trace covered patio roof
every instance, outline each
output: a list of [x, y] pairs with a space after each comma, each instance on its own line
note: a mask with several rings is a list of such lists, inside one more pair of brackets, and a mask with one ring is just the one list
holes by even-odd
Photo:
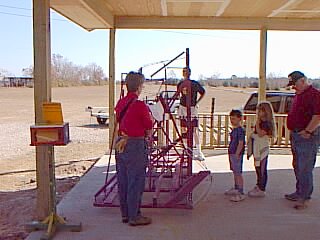
[[113, 28], [138, 29], [154, 29], [163, 28], [168, 29], [172, 28], [179, 29], [259, 29], [263, 26], [270, 30], [320, 30], [320, 1], [314, 0], [50, 0], [50, 7], [75, 23], [88, 30]]
[[[56, 11], [88, 31], [96, 29], [109, 29], [109, 111], [110, 120], [109, 133], [113, 132], [114, 126], [115, 82], [115, 29], [213, 29], [260, 30], [259, 97], [260, 101], [265, 99], [266, 91], [266, 72], [267, 30], [320, 30], [320, 0], [314, 0], [33, 0], [34, 85], [35, 119], [36, 125], [43, 124], [42, 109], [42, 102], [51, 102], [51, 46], [50, 23], [50, 8]], [[50, 214], [55, 191], [49, 192], [54, 176], [49, 174], [50, 168], [54, 163], [54, 146], [36, 146], [37, 181], [37, 215], [39, 219], [43, 219]], [[109, 141], [111, 144], [112, 134], [109, 134]]]

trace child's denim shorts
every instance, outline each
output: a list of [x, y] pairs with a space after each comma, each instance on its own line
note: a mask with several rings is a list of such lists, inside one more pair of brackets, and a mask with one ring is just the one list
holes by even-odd
[[240, 159], [237, 158], [236, 154], [229, 154], [229, 160], [230, 166], [230, 170], [232, 170], [234, 174], [240, 174], [238, 175], [242, 174], [243, 158], [243, 154], [240, 155]]

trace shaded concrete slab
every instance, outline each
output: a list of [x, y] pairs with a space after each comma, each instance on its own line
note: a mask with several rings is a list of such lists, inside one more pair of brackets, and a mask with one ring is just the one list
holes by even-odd
[[[54, 239], [61, 240], [77, 239], [82, 240], [103, 240], [107, 239], [118, 240], [134, 239], [145, 240], [153, 239], [180, 240], [184, 239], [197, 240], [201, 239], [208, 240], [227, 240], [231, 239], [242, 240], [271, 240], [275, 239], [288, 240], [299, 240], [303, 239], [314, 240], [320, 239], [320, 157], [318, 156], [317, 166], [314, 172], [314, 190], [313, 198], [308, 209], [299, 211], [292, 208], [293, 203], [283, 199], [283, 194], [293, 191], [295, 181], [293, 172], [291, 168], [291, 155], [270, 155], [269, 160], [269, 178], [267, 196], [262, 199], [255, 199], [249, 198], [239, 203], [230, 202], [223, 194], [233, 183], [232, 175], [228, 168], [228, 155], [221, 155], [207, 158], [206, 163], [207, 167], [213, 171], [213, 185], [208, 179], [195, 191], [194, 198], [196, 205], [194, 210], [157, 209], [143, 209], [144, 214], [153, 218], [153, 225], [141, 227], [131, 227], [120, 222], [120, 214], [118, 208], [99, 208], [93, 207], [93, 197], [96, 192], [104, 183], [106, 165], [108, 157], [104, 155], [97, 163], [66, 196], [60, 203], [58, 207], [59, 214], [66, 217], [72, 223], [83, 222], [83, 231], [78, 233], [66, 232], [62, 231], [57, 233]], [[244, 176], [246, 191], [255, 186], [255, 174], [252, 161], [244, 161]], [[43, 232], [35, 232], [30, 234], [27, 240], [39, 239]], [[201, 167], [198, 163], [194, 163], [195, 169], [200, 171]], [[206, 197], [199, 202], [201, 196], [208, 191]], [[111, 167], [114, 171], [114, 160]]]

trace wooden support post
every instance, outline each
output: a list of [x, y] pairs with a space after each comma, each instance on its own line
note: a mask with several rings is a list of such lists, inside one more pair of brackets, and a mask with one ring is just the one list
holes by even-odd
[[[35, 119], [36, 125], [43, 123], [42, 112], [42, 102], [51, 102], [51, 82], [50, 78], [51, 70], [51, 55], [50, 32], [50, 9], [49, 0], [33, 0], [33, 27], [34, 71], [34, 97]], [[39, 219], [43, 219], [48, 216], [50, 212], [50, 208], [49, 204], [50, 200], [50, 190], [49, 167], [50, 163], [54, 161], [52, 153], [53, 151], [53, 146], [37, 146], [36, 151], [37, 197], [36, 215]]]
[[115, 101], [116, 94], [115, 87], [115, 29], [110, 29], [109, 34], [109, 148], [113, 147], [111, 146], [113, 135], [115, 124], [115, 113], [114, 115]]
[[267, 100], [266, 99], [266, 67], [267, 47], [267, 30], [264, 26], [260, 31], [260, 60], [259, 79], [259, 95], [258, 93], [259, 98], [259, 102]]
[[[50, 145], [36, 146], [36, 166], [37, 188], [37, 203], [36, 210], [37, 218], [44, 221], [33, 222], [25, 226], [27, 231], [42, 230], [47, 229], [46, 233], [40, 239], [51, 239], [59, 227], [63, 227], [73, 231], [81, 231], [81, 225], [67, 225], [63, 219], [56, 214], [56, 204], [55, 173], [54, 146]], [[34, 76], [34, 97], [35, 119], [35, 124], [39, 125], [47, 123], [43, 120], [42, 108], [43, 102], [51, 102], [51, 81], [50, 77], [51, 73], [51, 69], [50, 18], [50, 0], [33, 0], [33, 22]]]

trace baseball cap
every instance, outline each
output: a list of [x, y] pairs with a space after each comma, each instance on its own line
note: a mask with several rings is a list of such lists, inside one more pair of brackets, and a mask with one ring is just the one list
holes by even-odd
[[290, 86], [295, 85], [296, 82], [300, 79], [304, 77], [305, 77], [304, 73], [303, 73], [300, 71], [294, 71], [288, 75], [288, 78], [291, 78], [288, 84], [287, 83], [287, 87]]

